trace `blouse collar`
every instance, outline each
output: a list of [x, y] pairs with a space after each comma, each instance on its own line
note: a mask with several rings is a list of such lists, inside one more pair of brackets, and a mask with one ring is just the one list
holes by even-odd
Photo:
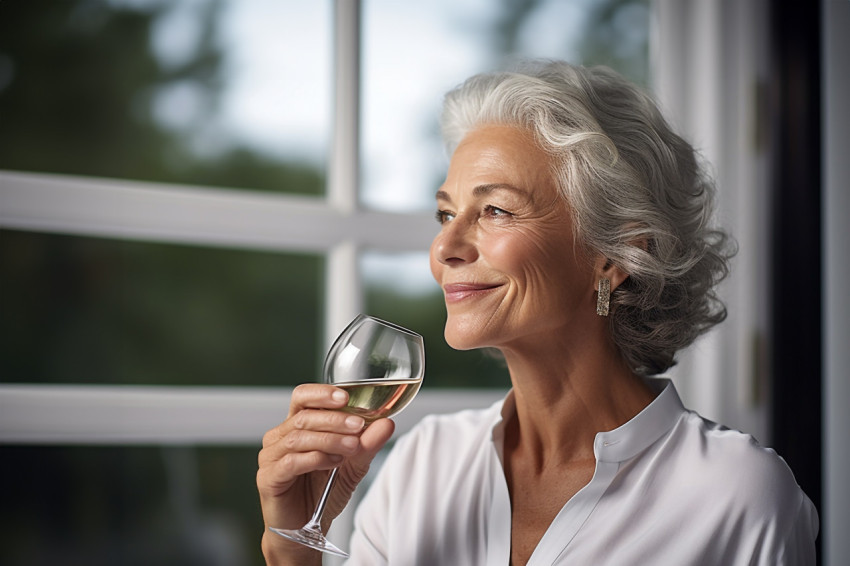
[[[668, 378], [657, 377], [645, 379], [648, 386], [658, 393], [654, 400], [632, 419], [614, 430], [597, 433], [594, 444], [594, 451], [596, 460], [606, 462], [621, 462], [632, 458], [644, 450], [672, 429], [681, 416], [686, 410], [673, 384]], [[504, 424], [508, 418], [516, 413], [514, 394], [511, 389], [501, 404], [501, 410], [492, 429], [492, 436], [499, 458], [503, 459]]]
[[614, 430], [597, 433], [594, 445], [594, 452], [598, 461], [621, 462], [632, 458], [647, 448], [672, 429], [681, 416], [686, 410], [672, 382], [666, 378], [648, 378], [647, 383], [651, 388], [660, 392], [652, 402], [633, 418]]

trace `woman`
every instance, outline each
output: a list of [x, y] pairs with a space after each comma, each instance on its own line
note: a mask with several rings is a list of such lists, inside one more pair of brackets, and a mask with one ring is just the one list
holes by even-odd
[[[439, 232], [431, 246], [431, 269], [444, 292], [447, 312], [445, 338], [454, 349], [497, 348], [505, 356], [513, 387], [505, 400], [487, 410], [427, 418], [396, 445], [359, 508], [351, 547], [351, 564], [432, 565], [523, 564], [813, 564], [818, 515], [782, 459], [747, 435], [720, 427], [684, 409], [671, 382], [656, 376], [674, 364], [674, 354], [726, 316], [712, 289], [727, 272], [728, 246], [725, 234], [709, 226], [713, 188], [699, 166], [692, 148], [670, 130], [650, 98], [611, 70], [552, 62], [531, 64], [517, 72], [475, 76], [446, 96], [442, 128], [452, 156], [446, 180], [437, 193]], [[313, 383], [295, 388], [288, 420], [266, 434], [259, 460], [258, 483], [266, 526], [299, 527], [309, 515], [330, 468], [343, 465], [327, 518], [337, 515], [394, 427], [388, 420], [376, 422], [360, 434], [363, 420], [337, 411], [346, 402], [343, 390]], [[266, 531], [262, 545], [269, 564], [320, 564], [319, 555]]]

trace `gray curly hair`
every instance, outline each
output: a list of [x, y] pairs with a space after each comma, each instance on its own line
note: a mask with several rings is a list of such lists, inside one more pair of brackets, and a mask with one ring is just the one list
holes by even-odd
[[614, 71], [603, 67], [586, 68], [555, 61], [527, 61], [513, 72], [475, 75], [446, 95], [441, 123], [444, 140], [451, 153], [467, 132], [486, 124], [516, 125], [531, 131], [542, 148], [552, 156], [553, 175], [572, 212], [577, 240], [630, 275], [612, 294], [610, 323], [613, 339], [630, 368], [639, 375], [660, 374], [675, 364], [674, 354], [726, 317], [726, 309], [715, 293], [715, 285], [727, 275], [735, 244], [727, 234], [711, 225], [715, 188], [691, 145], [671, 130], [650, 96]]

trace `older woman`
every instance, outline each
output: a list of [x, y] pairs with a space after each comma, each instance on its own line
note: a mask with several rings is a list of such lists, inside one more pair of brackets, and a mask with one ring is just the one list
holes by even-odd
[[[727, 273], [728, 244], [724, 234], [710, 226], [713, 189], [688, 144], [671, 131], [648, 96], [610, 70], [551, 62], [530, 64], [516, 72], [475, 76], [446, 96], [442, 130], [453, 155], [445, 182], [436, 194], [440, 229], [431, 248], [431, 270], [444, 291], [447, 314], [445, 338], [454, 349], [498, 348], [507, 362], [513, 387], [505, 400], [488, 409], [428, 418], [397, 443], [357, 512], [350, 563], [367, 565], [590, 564], [813, 564], [818, 515], [781, 458], [746, 435], [717, 425], [684, 408], [671, 382], [654, 376], [673, 366], [675, 353], [726, 316], [712, 288]], [[343, 464], [327, 518], [337, 514], [393, 430], [390, 421], [378, 421], [361, 433], [362, 419], [338, 411], [347, 397], [335, 387], [315, 384], [296, 387], [287, 421], [267, 433], [259, 459], [258, 484], [266, 525], [299, 527], [309, 515], [330, 468]], [[262, 545], [269, 564], [319, 564], [319, 555], [266, 531]]]

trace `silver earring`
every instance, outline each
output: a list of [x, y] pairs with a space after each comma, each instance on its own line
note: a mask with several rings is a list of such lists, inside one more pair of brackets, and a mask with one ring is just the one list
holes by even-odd
[[599, 278], [596, 312], [599, 316], [608, 316], [609, 312], [610, 296], [610, 280], [607, 278]]

